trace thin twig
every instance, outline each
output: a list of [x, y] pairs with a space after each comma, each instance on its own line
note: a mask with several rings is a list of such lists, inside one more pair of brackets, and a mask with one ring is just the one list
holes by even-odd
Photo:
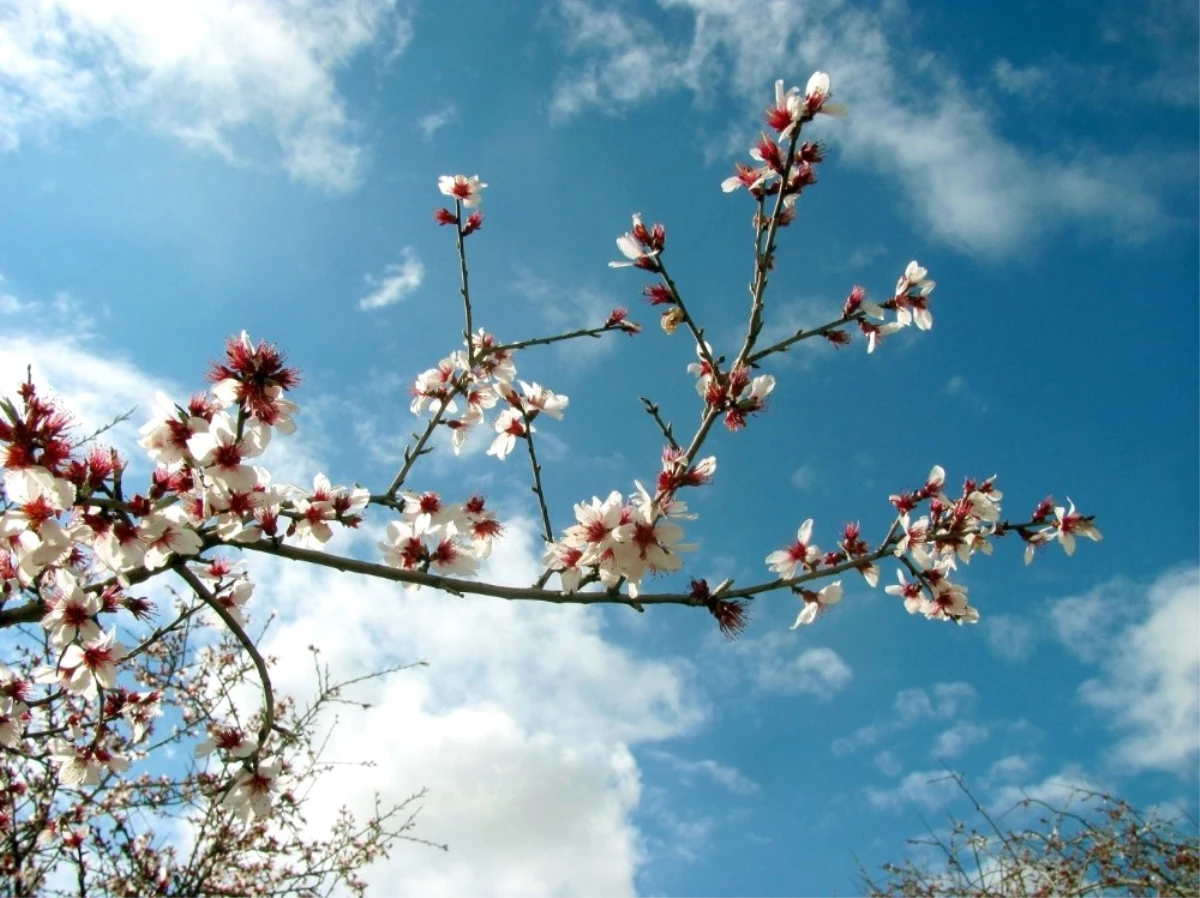
[[557, 335], [533, 338], [497, 345], [486, 351], [490, 356], [500, 352], [509, 352], [519, 350], [538, 345], [548, 345], [572, 339], [583, 337], [599, 338], [607, 332], [623, 329], [613, 326], [601, 326], [589, 328], [583, 328]]
[[532, 433], [533, 427], [527, 410], [522, 403], [521, 412], [525, 427], [525, 440], [530, 460], [533, 478], [532, 490], [537, 497], [544, 529], [544, 537], [547, 544], [554, 542], [553, 530], [545, 497], [541, 477], [541, 467], [537, 459]]
[[647, 413], [651, 415], [671, 447], [677, 451], [681, 448], [673, 434], [672, 425], [664, 421], [659, 414], [659, 407], [647, 397], [639, 397], [644, 406]]
[[261, 750], [275, 725], [275, 702], [273, 689], [269, 673], [264, 659], [254, 642], [246, 633], [244, 629], [223, 605], [189, 568], [183, 562], [176, 562], [174, 569], [204, 603], [214, 611], [250, 656], [259, 676], [264, 695], [263, 721], [258, 733], [258, 745]]
[[472, 308], [469, 287], [468, 269], [466, 261], [462, 217], [462, 200], [456, 197], [455, 204], [456, 218], [455, 222], [456, 234], [456, 242], [460, 265], [461, 285], [461, 293], [463, 301], [465, 325], [464, 338], [467, 347], [468, 369], [473, 369], [475, 362], [474, 358]]

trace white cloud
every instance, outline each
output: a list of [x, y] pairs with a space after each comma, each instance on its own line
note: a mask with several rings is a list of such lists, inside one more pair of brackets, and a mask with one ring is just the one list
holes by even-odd
[[896, 786], [888, 789], [869, 787], [863, 792], [872, 807], [881, 810], [898, 810], [911, 803], [931, 811], [944, 807], [960, 795], [961, 791], [951, 775], [944, 770], [911, 771]]
[[790, 483], [796, 488], [800, 490], [808, 490], [816, 483], [816, 469], [810, 464], [804, 464], [795, 470], [790, 478]]
[[706, 777], [736, 795], [750, 795], [759, 791], [759, 785], [736, 769], [711, 759], [692, 761], [680, 757], [670, 752], [653, 749], [647, 751], [647, 755], [666, 764], [683, 778], [690, 780], [698, 775]]
[[1121, 629], [1132, 621], [1137, 615], [1132, 601], [1140, 591], [1139, 587], [1126, 578], [1117, 577], [1092, 589], [1087, 593], [1057, 600], [1049, 604], [1047, 614], [1051, 632], [1070, 652], [1083, 661], [1093, 663], [1101, 660]]
[[1042, 90], [1049, 79], [1049, 72], [1044, 68], [1036, 65], [1016, 66], [1008, 58], [1001, 57], [992, 65], [991, 74], [993, 80], [1001, 90], [1008, 94], [1029, 98]]
[[942, 395], [959, 398], [979, 412], [987, 411], [987, 404], [977, 391], [971, 387], [966, 378], [961, 375], [952, 375], [946, 382], [942, 389]]
[[912, 728], [920, 721], [936, 719], [947, 720], [957, 716], [975, 702], [978, 693], [968, 682], [956, 681], [935, 684], [932, 688], [932, 696], [923, 688], [912, 688], [899, 690], [894, 698], [890, 716], [887, 720], [861, 727], [849, 736], [840, 737], [831, 743], [831, 751], [836, 755], [848, 755], [875, 744], [883, 737]]
[[1025, 660], [1033, 653], [1037, 640], [1037, 631], [1030, 619], [1016, 615], [997, 614], [988, 616], [984, 632], [990, 649], [998, 656], [1006, 660], [1017, 662]]
[[280, 164], [294, 180], [338, 193], [354, 188], [363, 176], [364, 154], [335, 77], [361, 53], [381, 43], [380, 35], [391, 35], [385, 53], [398, 53], [412, 36], [405, 16], [397, 10], [397, 0], [345, 0], [336, 4], [314, 0], [197, 0], [165, 4], [154, 0], [38, 0], [20, 5], [0, 21], [0, 150], [16, 148], [27, 137], [45, 138], [61, 127], [77, 127], [110, 118], [172, 136], [189, 146], [240, 161], [258, 135], [267, 134], [277, 147]]
[[912, 45], [903, 3], [863, 12], [844, 4], [773, 3], [745, 16], [743, 5], [727, 0], [660, 0], [661, 7], [692, 13], [694, 28], [690, 43], [669, 44], [648, 20], [609, 9], [599, 10], [580, 0], [562, 0], [565, 44], [576, 63], [561, 73], [551, 105], [552, 116], [562, 120], [591, 107], [616, 110], [686, 88], [702, 103], [723, 89], [757, 109], [766, 102], [772, 82], [782, 72], [821, 68], [831, 73], [838, 99], [851, 104], [851, 117], [821, 133], [843, 146], [846, 160], [891, 174], [898, 183], [900, 199], [927, 233], [965, 251], [993, 256], [1010, 255], [1031, 246], [1043, 232], [1070, 226], [1120, 240], [1141, 241], [1168, 224], [1159, 199], [1143, 181], [1133, 180], [1118, 158], [1099, 150], [1068, 148], [1039, 154], [1003, 138], [988, 106], [971, 94], [954, 74], [944, 71], [934, 56]]
[[418, 119], [417, 126], [425, 139], [429, 139], [440, 129], [457, 120], [457, 108], [451, 104], [435, 112], [430, 113]]
[[938, 734], [931, 753], [935, 758], [946, 759], [959, 757], [970, 747], [984, 741], [988, 738], [989, 732], [985, 726], [963, 721]]
[[903, 769], [903, 765], [901, 761], [891, 749], [886, 749], [876, 754], [874, 761], [876, 768], [886, 776], [897, 776]]
[[[532, 306], [534, 314], [528, 317], [534, 322], [535, 333], [514, 335], [513, 340], [555, 334], [602, 326], [613, 310], [622, 305], [610, 294], [585, 287], [555, 282], [535, 274], [527, 268], [520, 267], [510, 289]], [[562, 363], [577, 368], [586, 367], [613, 350], [621, 333], [609, 333], [596, 338], [587, 337], [562, 342], [555, 347], [557, 358]]]
[[[803, 330], [810, 330], [838, 319], [841, 314], [841, 302], [831, 302], [827, 299], [805, 298], [776, 303], [769, 321], [763, 328], [758, 340], [758, 345], [764, 348], [788, 338]], [[831, 353], [835, 351], [824, 338], [810, 338], [794, 344], [784, 353], [773, 355], [767, 360], [768, 364], [785, 368], [795, 366], [806, 370], [812, 366], [821, 353]], [[731, 329], [728, 340], [733, 345], [739, 345], [744, 336], [742, 329]]]
[[401, 301], [421, 286], [425, 275], [425, 268], [412, 247], [405, 247], [402, 252], [402, 262], [387, 265], [381, 277], [369, 275], [364, 278], [372, 290], [358, 301], [359, 308], [368, 311], [385, 307]]
[[1017, 812], [1017, 816], [1030, 816], [1035, 817], [1044, 815], [1044, 810], [1037, 807], [1026, 808], [1023, 803], [1028, 799], [1043, 802], [1055, 808], [1077, 806], [1085, 792], [1105, 792], [1105, 786], [1076, 765], [1068, 765], [1057, 773], [1046, 777], [1037, 783], [1021, 785], [1011, 783], [995, 788], [988, 797], [988, 805], [998, 813]]
[[5, 277], [0, 273], [0, 314], [14, 314], [26, 312], [30, 309], [30, 304], [22, 301], [15, 295], [9, 292], [4, 287]]
[[[402, 849], [368, 873], [368, 880], [392, 894], [612, 894], [632, 894], [640, 835], [630, 820], [642, 797], [640, 773], [629, 746], [685, 735], [706, 719], [703, 701], [693, 690], [691, 666], [677, 659], [637, 657], [602, 638], [600, 612], [587, 608], [459, 598], [293, 566], [269, 563], [255, 598], [259, 608], [277, 607], [281, 615], [264, 650], [284, 657], [277, 676], [280, 688], [301, 696], [311, 687], [309, 667], [293, 648], [316, 642], [330, 666], [348, 676], [397, 661], [426, 659], [432, 667], [373, 686], [362, 698], [373, 706], [362, 715], [344, 715], [331, 740], [331, 757], [377, 760], [376, 769], [341, 768], [322, 781], [309, 817], [319, 820], [343, 803], [365, 809], [376, 789], [396, 796], [429, 787], [418, 834], [451, 844], [450, 855], [426, 856], [420, 848]], [[486, 567], [488, 578], [510, 583], [530, 582], [537, 576], [537, 539], [532, 521], [512, 520]], [[716, 778], [728, 772], [716, 765], [705, 771]]]
[[1136, 619], [1110, 638], [1100, 629], [1093, 657], [1101, 667], [1100, 675], [1081, 684], [1080, 697], [1107, 718], [1120, 735], [1111, 753], [1118, 765], [1134, 770], [1167, 770], [1194, 778], [1200, 747], [1200, 635], [1200, 569], [1188, 567], [1164, 573], [1145, 591], [1133, 587], [1115, 601], [1137, 606]]
[[824, 647], [803, 649], [804, 644], [795, 632], [787, 631], [774, 631], [756, 639], [741, 639], [729, 645], [730, 654], [742, 659], [747, 667], [747, 674], [757, 687], [763, 691], [790, 694], [808, 694], [827, 699], [847, 685], [854, 675], [851, 669], [835, 650]]

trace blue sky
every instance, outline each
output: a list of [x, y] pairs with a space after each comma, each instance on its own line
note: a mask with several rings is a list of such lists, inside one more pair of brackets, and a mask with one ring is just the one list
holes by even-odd
[[[661, 439], [637, 399], [650, 394], [684, 433], [698, 414], [685, 335], [664, 336], [639, 294], [648, 277], [606, 267], [633, 211], [667, 224], [669, 268], [719, 351], [737, 350], [751, 268], [748, 198], [718, 188], [757, 135], [776, 77], [798, 86], [823, 69], [850, 116], [813, 125], [830, 152], [784, 240], [768, 297], [769, 334], [830, 320], [854, 283], [883, 296], [914, 257], [935, 277], [934, 330], [894, 335], [876, 352], [807, 345], [766, 367], [779, 380], [769, 411], [740, 434], [714, 433], [717, 483], [695, 495], [688, 575], [753, 582], [767, 575], [763, 560], [811, 516], [822, 546], [852, 519], [877, 540], [890, 523], [888, 493], [918, 486], [934, 462], [955, 482], [998, 473], [1007, 513], [1017, 519], [1050, 492], [1096, 515], [1105, 538], [1067, 558], [1054, 546], [1027, 568], [1011, 543], [962, 572], [983, 621], [964, 629], [909, 618], [891, 598], [848, 580], [846, 600], [811, 627], [793, 634], [794, 597], [763, 597], [743, 638], [727, 644], [703, 611], [522, 607], [418, 593], [319, 572], [260, 566], [259, 614], [277, 609], [284, 681], [305, 689], [305, 644], [316, 639], [345, 671], [423, 657], [432, 666], [380, 688], [365, 719], [343, 723], [338, 750], [384, 758], [370, 780], [348, 772], [321, 801], [431, 787], [421, 833], [452, 845], [449, 855], [403, 848], [375, 880], [408, 893], [852, 894], [855, 854], [868, 866], [901, 856], [904, 839], [964, 808], [937, 778], [958, 769], [997, 807], [1022, 790], [1051, 795], [1061, 782], [1101, 783], [1140, 803], [1178, 802], [1196, 815], [1200, 708], [1200, 575], [1197, 568], [1197, 22], [1194, 4], [738, 2], [406, 4], [382, 0], [158, 3], [0, 0], [0, 370], [8, 393], [28, 363], [90, 422], [135, 405], [148, 418], [155, 388], [186, 395], [231, 333], [277, 342], [304, 373], [298, 436], [272, 449], [275, 478], [304, 485], [320, 470], [336, 481], [385, 486], [413, 427], [407, 392], [415, 376], [454, 348], [461, 323], [452, 235], [432, 223], [438, 175], [477, 172], [486, 181], [484, 230], [468, 242], [477, 322], [507, 340], [600, 323], [613, 306], [628, 306], [646, 333], [524, 354], [519, 372], [572, 398], [565, 420], [541, 427], [551, 514], [564, 527], [574, 503], [654, 477]], [[460, 461], [441, 446], [413, 485], [448, 491], [483, 488], [511, 525], [491, 575], [532, 581], [541, 549], [523, 461], [486, 459], [482, 433]], [[370, 532], [335, 547], [370, 556]], [[359, 304], [374, 293], [394, 300], [368, 312]]]

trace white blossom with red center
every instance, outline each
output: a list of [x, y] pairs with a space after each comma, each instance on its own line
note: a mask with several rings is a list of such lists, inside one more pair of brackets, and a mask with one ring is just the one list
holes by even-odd
[[485, 499], [482, 495], [476, 494], [471, 496], [463, 506], [462, 513], [464, 520], [462, 527], [463, 533], [471, 539], [475, 554], [483, 560], [491, 555], [493, 541], [503, 533], [503, 527], [492, 512], [485, 507]]
[[428, 528], [428, 517], [418, 517], [413, 522], [401, 521], [393, 521], [388, 524], [385, 533], [386, 539], [378, 544], [383, 553], [383, 561], [387, 565], [408, 571], [423, 571], [429, 561], [430, 553], [425, 539], [432, 535]]
[[101, 631], [95, 619], [102, 607], [98, 594], [84, 591], [73, 574], [64, 568], [56, 568], [52, 574], [43, 576], [40, 594], [50, 610], [41, 620], [41, 626], [47, 630], [51, 643], [61, 649], [77, 639], [85, 643], [93, 642], [100, 637]]
[[223, 413], [217, 413], [207, 430], [193, 435], [188, 441], [188, 448], [209, 481], [230, 490], [247, 491], [253, 488], [257, 481], [256, 471], [244, 461], [258, 456], [264, 451], [270, 438], [270, 429], [256, 421], [243, 422], [242, 437], [238, 438], [236, 425], [230, 417]]
[[811, 542], [813, 519], [807, 519], [798, 527], [796, 540], [784, 549], [778, 550], [767, 556], [765, 560], [770, 570], [783, 579], [791, 579], [795, 577], [798, 569], [803, 568], [807, 571], [815, 570], [821, 556], [819, 548]]
[[1067, 555], [1072, 555], [1075, 549], [1075, 536], [1081, 536], [1098, 542], [1102, 540], [1102, 534], [1095, 525], [1076, 512], [1074, 504], [1068, 497], [1068, 509], [1061, 506], [1054, 507], [1057, 521], [1054, 527], [1054, 532]]
[[885, 587], [885, 592], [903, 599], [906, 611], [911, 614], [921, 613], [926, 603], [922, 587], [919, 581], [907, 581], [903, 569], [898, 569], [897, 573], [899, 584]]
[[116, 640], [116, 630], [115, 628], [84, 645], [72, 644], [64, 651], [55, 669], [43, 672], [41, 680], [57, 678], [68, 692], [90, 698], [96, 697], [98, 688], [110, 689], [116, 686], [117, 664], [127, 653], [126, 647]]
[[224, 726], [216, 724], [210, 724], [207, 730], [208, 738], [197, 744], [193, 752], [196, 757], [206, 757], [216, 750], [229, 759], [241, 759], [249, 757], [255, 753], [259, 747], [257, 740], [253, 739], [236, 726]]
[[53, 738], [50, 745], [50, 759], [59, 766], [59, 777], [65, 785], [78, 787], [99, 785], [104, 772], [122, 772], [128, 769], [131, 763], [125, 755], [114, 752], [104, 745], [77, 746], [61, 738]]
[[527, 436], [527, 430], [523, 415], [520, 411], [514, 408], [506, 409], [498, 415], [494, 425], [497, 434], [487, 452], [501, 460], [505, 459], [511, 452], [515, 445], [517, 438], [523, 438]]
[[581, 565], [583, 561], [584, 553], [582, 548], [564, 542], [550, 543], [542, 559], [542, 564], [549, 570], [559, 572], [561, 588], [563, 592], [568, 594], [576, 591], [584, 574], [584, 569]]
[[27, 723], [31, 716], [27, 705], [8, 696], [0, 693], [0, 745], [10, 749], [16, 749], [20, 743]]
[[804, 99], [805, 113], [801, 120], [806, 120], [819, 113], [835, 116], [842, 116], [846, 114], [846, 107], [840, 104], [832, 104], [827, 101], [831, 95], [829, 76], [823, 72], [816, 72], [810, 78], [806, 86]]
[[631, 526], [632, 512], [625, 505], [623, 497], [618, 491], [612, 491], [604, 501], [595, 496], [589, 503], [577, 503], [574, 508], [577, 523], [566, 529], [563, 541], [565, 545], [581, 549], [584, 555], [583, 560], [585, 564], [595, 564], [620, 541], [625, 539]]
[[280, 790], [279, 779], [282, 767], [280, 758], [274, 757], [262, 760], [251, 769], [244, 769], [239, 773], [222, 801], [223, 806], [227, 807], [245, 822], [269, 816], [273, 805], [273, 795]]
[[173, 505], [155, 513], [144, 521], [141, 528], [141, 537], [146, 546], [143, 562], [148, 570], [155, 570], [166, 565], [173, 555], [191, 556], [197, 554], [203, 546], [203, 540], [189, 525], [188, 515], [184, 509], [177, 505]]
[[660, 514], [658, 506], [640, 483], [636, 484], [637, 496], [629, 522], [619, 533], [620, 537], [613, 547], [614, 560], [612, 570], [627, 579], [630, 597], [637, 597], [643, 577], [651, 573], [679, 571], [683, 563], [677, 552], [694, 550], [695, 544], [681, 544], [684, 532], [677, 523]]
[[436, 532], [448, 526], [457, 529], [466, 522], [462, 506], [444, 502], [440, 494], [433, 492], [419, 493], [408, 491], [400, 494], [404, 501], [403, 519], [408, 523], [419, 524], [423, 532]]
[[813, 623], [824, 610], [841, 600], [843, 593], [841, 581], [835, 581], [816, 591], [801, 589], [798, 593], [804, 604], [798, 616], [790, 629], [795, 630], [802, 626]]
[[354, 513], [365, 508], [369, 500], [369, 491], [359, 488], [349, 490], [344, 487], [335, 487], [323, 473], [318, 473], [314, 478], [312, 493], [294, 501], [294, 510], [297, 516], [293, 533], [299, 540], [300, 545], [312, 548], [321, 548], [332, 538], [333, 532], [329, 522], [350, 518], [357, 523]]
[[481, 201], [481, 191], [489, 185], [480, 181], [479, 175], [468, 176], [462, 175], [446, 175], [439, 178], [438, 185], [440, 192], [461, 202], [465, 207], [476, 207]]

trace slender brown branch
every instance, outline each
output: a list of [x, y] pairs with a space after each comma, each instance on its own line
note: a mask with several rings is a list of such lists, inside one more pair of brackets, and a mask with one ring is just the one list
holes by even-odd
[[204, 603], [214, 611], [250, 656], [258, 674], [264, 696], [263, 721], [258, 734], [258, 743], [261, 750], [275, 725], [275, 701], [273, 688], [265, 660], [255, 644], [238, 622], [195, 574], [182, 561], [174, 564], [174, 569]]
[[468, 369], [473, 369], [475, 365], [473, 339], [472, 308], [469, 287], [468, 269], [466, 260], [462, 216], [462, 200], [456, 197], [455, 204], [456, 220], [455, 224], [457, 249], [459, 258], [461, 281], [461, 293], [463, 301], [465, 326], [464, 337], [466, 345], [468, 361]]
[[645, 408], [648, 414], [652, 416], [667, 441], [672, 448], [678, 450], [680, 446], [673, 434], [672, 425], [664, 421], [659, 414], [659, 407], [647, 397], [639, 397]]
[[685, 304], [683, 298], [674, 281], [669, 274], [660, 255], [657, 259], [657, 271], [661, 274], [669, 289], [676, 306], [683, 315], [682, 319], [695, 339], [698, 351], [701, 357], [709, 366], [714, 378], [720, 381], [721, 375], [717, 362], [707, 344], [704, 338], [704, 331], [697, 324]]
[[547, 345], [582, 337], [598, 338], [608, 332], [621, 329], [617, 327], [605, 326], [583, 328], [557, 335], [533, 338], [495, 346], [488, 351], [489, 355], [501, 352], [509, 352], [524, 349], [532, 346]]
[[541, 480], [541, 466], [538, 461], [534, 444], [532, 424], [527, 410], [522, 405], [521, 412], [525, 427], [525, 440], [530, 460], [533, 479], [532, 491], [537, 497], [543, 525], [545, 542], [548, 544], [554, 541], [553, 530]]
[[862, 320], [867, 316], [859, 309], [848, 317], [843, 317], [827, 323], [819, 327], [807, 330], [800, 329], [793, 335], [748, 356], [746, 361], [752, 365], [764, 358], [778, 352], [785, 352], [793, 345], [803, 340], [822, 335], [852, 323]]
[[465, 390], [465, 376], [455, 383], [455, 386], [447, 396], [440, 400], [439, 407], [427, 424], [425, 430], [418, 436], [415, 445], [405, 449], [403, 464], [383, 495], [386, 501], [379, 503], [386, 505], [392, 503], [418, 459], [432, 450], [426, 448], [426, 444], [446, 413], [449, 404]]

